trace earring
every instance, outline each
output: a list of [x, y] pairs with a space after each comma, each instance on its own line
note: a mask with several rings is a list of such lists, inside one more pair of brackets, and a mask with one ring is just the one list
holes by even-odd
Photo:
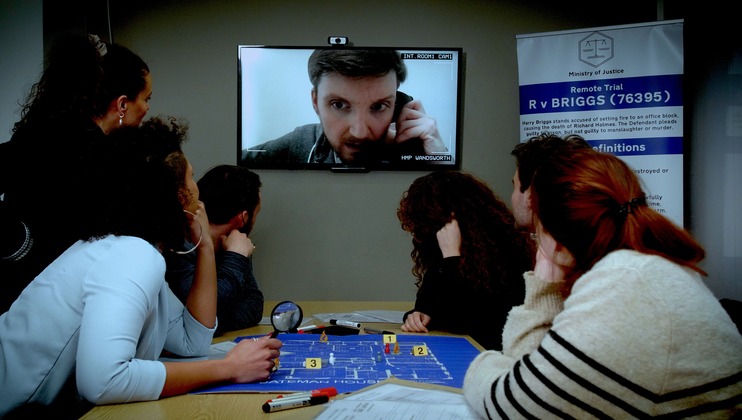
[[186, 213], [190, 215], [195, 219], [198, 224], [199, 228], [199, 238], [196, 244], [191, 248], [185, 251], [181, 251], [171, 250], [177, 254], [183, 255], [188, 254], [196, 250], [199, 246], [202, 241], [203, 237], [203, 227], [201, 223], [195, 214], [187, 210], [182, 210]]
[[124, 114], [125, 113], [121, 112], [119, 114], [119, 125], [120, 127], [123, 123]]

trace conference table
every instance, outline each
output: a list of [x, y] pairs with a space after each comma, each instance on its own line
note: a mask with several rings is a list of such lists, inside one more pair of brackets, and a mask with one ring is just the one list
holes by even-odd
[[[269, 413], [263, 413], [261, 406], [278, 393], [253, 393], [188, 394], [152, 401], [96, 406], [81, 418], [85, 420], [102, 419], [108, 420], [117, 419], [269, 419], [275, 420], [284, 419], [312, 419], [320, 413], [324, 407], [319, 405]], [[413, 308], [415, 302], [389, 301], [296, 301], [304, 313], [305, 325], [313, 320], [311, 315], [333, 313], [342, 314], [360, 311], [400, 311], [404, 312]], [[274, 328], [270, 325], [259, 325], [254, 327], [226, 333], [214, 338], [214, 343], [232, 341], [238, 337], [271, 333]], [[394, 332], [398, 334], [412, 334], [403, 332], [399, 323], [373, 322], [363, 322], [363, 327]], [[264, 305], [264, 316], [269, 317], [273, 308], [280, 301], [266, 301]], [[465, 337], [479, 350], [483, 350], [481, 346], [469, 337], [441, 332], [436, 332], [432, 334]], [[327, 325], [318, 320], [318, 324]]]

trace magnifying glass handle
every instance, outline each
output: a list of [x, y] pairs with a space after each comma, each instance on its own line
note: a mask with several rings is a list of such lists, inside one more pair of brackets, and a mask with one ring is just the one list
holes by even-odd
[[270, 338], [276, 338], [279, 333], [279, 331], [277, 330], [275, 330], [271, 333]]

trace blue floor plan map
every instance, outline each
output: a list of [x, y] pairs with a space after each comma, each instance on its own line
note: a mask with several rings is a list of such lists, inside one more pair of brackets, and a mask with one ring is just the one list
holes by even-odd
[[355, 391], [393, 377], [400, 379], [461, 388], [467, 367], [480, 351], [463, 337], [424, 335], [395, 335], [392, 343], [386, 342], [383, 335], [323, 336], [316, 334], [281, 334], [277, 337], [283, 341], [278, 369], [267, 381], [249, 384], [232, 384], [200, 390], [199, 393], [254, 392], [287, 392], [304, 391], [333, 386], [341, 393]]

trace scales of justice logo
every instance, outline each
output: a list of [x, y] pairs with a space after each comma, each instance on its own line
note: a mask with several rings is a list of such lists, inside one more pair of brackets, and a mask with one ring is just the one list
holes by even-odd
[[609, 61], [614, 57], [614, 39], [600, 32], [596, 31], [579, 41], [578, 50], [579, 48], [579, 60], [595, 68], [599, 67]]

